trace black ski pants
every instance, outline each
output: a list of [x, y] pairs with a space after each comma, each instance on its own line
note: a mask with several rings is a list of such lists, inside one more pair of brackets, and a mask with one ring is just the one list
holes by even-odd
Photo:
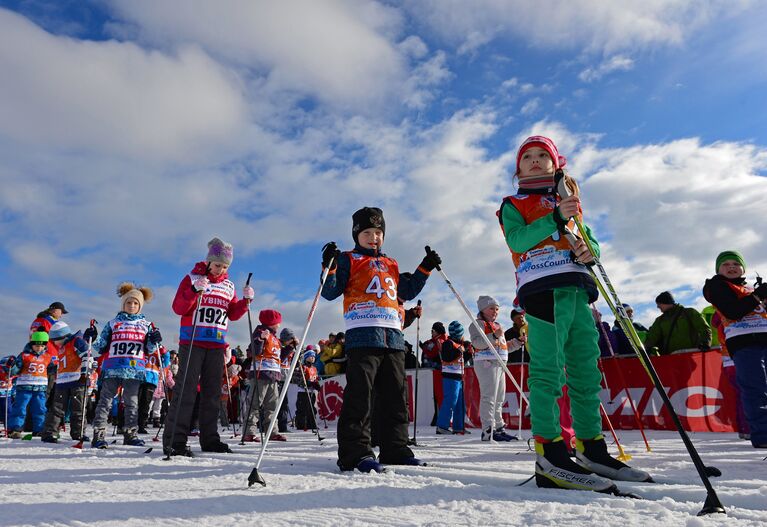
[[297, 394], [296, 405], [296, 411], [294, 421], [294, 425], [298, 430], [316, 429], [317, 425], [314, 418], [314, 410], [316, 402], [316, 394], [304, 391], [299, 391]]
[[63, 387], [60, 385], [56, 385], [53, 392], [52, 400], [46, 414], [42, 435], [49, 437], [57, 437], [59, 425], [62, 423], [66, 412], [69, 407], [70, 411], [70, 435], [73, 440], [80, 440], [83, 434], [82, 422], [83, 408], [83, 399], [86, 388], [84, 384], [80, 384], [73, 387]]
[[140, 386], [138, 396], [138, 425], [140, 429], [146, 429], [153, 397], [156, 387], [154, 384], [144, 382]]
[[[167, 415], [167, 421], [163, 436], [163, 447], [169, 448], [186, 445], [190, 429], [197, 391], [198, 382], [200, 386], [199, 401], [199, 425], [200, 431], [199, 442], [203, 448], [220, 443], [218, 428], [218, 419], [224, 363], [224, 349], [208, 349], [195, 346], [190, 350], [187, 344], [179, 348], [179, 369], [175, 377], [176, 382]], [[185, 385], [181, 387], [188, 361]], [[173, 422], [179, 405], [178, 422]]]
[[346, 375], [347, 383], [344, 392], [344, 400], [338, 425], [338, 465], [343, 470], [352, 470], [362, 458], [375, 455], [371, 446], [371, 410], [372, 396], [374, 389], [380, 412], [376, 415], [380, 426], [378, 436], [380, 451], [379, 462], [386, 464], [402, 464], [406, 459], [414, 457], [412, 450], [407, 446], [409, 417], [408, 412], [404, 351], [384, 348], [354, 348], [347, 353], [348, 359]]

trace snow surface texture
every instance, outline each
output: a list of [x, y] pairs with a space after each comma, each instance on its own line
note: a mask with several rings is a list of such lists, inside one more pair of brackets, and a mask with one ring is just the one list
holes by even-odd
[[524, 442], [481, 444], [478, 431], [466, 436], [435, 436], [433, 428], [419, 428], [416, 455], [431, 465], [426, 467], [397, 467], [383, 474], [340, 473], [336, 467], [336, 437], [332, 423], [321, 444], [311, 432], [292, 431], [286, 443], [270, 443], [259, 472], [268, 486], [247, 488], [247, 479], [260, 451], [260, 443], [240, 446], [229, 430], [221, 435], [239, 454], [202, 454], [194, 437], [189, 441], [198, 457], [163, 461], [160, 444], [147, 439], [154, 452], [144, 455], [145, 447], [123, 447], [120, 440], [105, 451], [73, 449], [71, 440], [55, 445], [32, 441], [0, 439], [0, 488], [4, 502], [0, 510], [0, 525], [141, 526], [303, 525], [307, 526], [406, 525], [472, 525], [687, 526], [767, 526], [767, 451], [754, 449], [734, 434], [698, 433], [691, 435], [705, 463], [719, 468], [724, 476], [711, 480], [729, 514], [696, 518], [706, 494], [677, 433], [649, 431], [652, 453], [647, 453], [638, 432], [621, 431], [619, 437], [634, 466], [650, 471], [658, 483], [619, 483], [620, 488], [641, 494], [646, 500], [613, 497], [588, 492], [538, 489], [532, 481], [517, 487], [533, 473], [534, 455]]

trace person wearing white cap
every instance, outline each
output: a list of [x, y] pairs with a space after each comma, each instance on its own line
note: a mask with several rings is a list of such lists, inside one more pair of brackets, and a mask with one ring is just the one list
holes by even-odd
[[[484, 337], [479, 332], [475, 324], [470, 324], [470, 331], [471, 343], [475, 350], [474, 359], [474, 370], [480, 387], [480, 418], [483, 425], [480, 440], [506, 442], [518, 439], [505, 432], [502, 414], [502, 407], [505, 400], [505, 378], [501, 364], [493, 351], [488, 347]], [[491, 296], [483, 295], [477, 299], [478, 314], [476, 320], [505, 364], [508, 359], [508, 348], [503, 329], [497, 320], [501, 305]]]

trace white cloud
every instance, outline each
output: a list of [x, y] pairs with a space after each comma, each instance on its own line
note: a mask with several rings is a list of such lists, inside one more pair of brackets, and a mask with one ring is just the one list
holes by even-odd
[[539, 110], [541, 106], [541, 99], [537, 97], [532, 99], [531, 99], [524, 104], [521, 109], [520, 113], [525, 116], [531, 116]]
[[628, 57], [620, 55], [616, 55], [604, 61], [600, 64], [594, 67], [589, 67], [580, 72], [578, 76], [581, 81], [586, 82], [592, 82], [601, 78], [610, 73], [617, 71], [626, 71], [631, 70], [634, 66], [634, 61]]
[[703, 24], [740, 12], [754, 3], [749, 1], [727, 2], [720, 0], [703, 4], [692, 0], [667, 0], [619, 2], [606, 2], [598, 0], [543, 0], [533, 5], [522, 0], [478, 0], [471, 2], [456, 0], [424, 0], [405, 4], [405, 9], [429, 26], [441, 38], [456, 45], [461, 53], [469, 53], [496, 38], [505, 37], [520, 38], [537, 47], [575, 49], [611, 53], [621, 50], [638, 49], [661, 45], [678, 45]]
[[398, 89], [407, 76], [407, 62], [394, 43], [401, 31], [402, 20], [398, 10], [371, 1], [353, 2], [340, 1], [318, 2], [307, 0], [272, 1], [232, 0], [211, 3], [204, 0], [180, 0], [160, 2], [149, 0], [112, 0], [111, 4], [119, 15], [133, 22], [141, 38], [150, 44], [175, 46], [190, 43], [199, 44], [215, 56], [265, 75], [269, 91], [276, 94], [285, 90], [307, 94], [337, 106], [361, 109], [386, 102], [398, 93]]
[[107, 153], [152, 159], [193, 159], [222, 147], [225, 141], [236, 140], [244, 125], [245, 105], [241, 92], [232, 76], [194, 47], [183, 48], [173, 55], [144, 51], [132, 43], [80, 41], [48, 34], [22, 17], [0, 8], [0, 66], [4, 79], [0, 86], [0, 133], [7, 138], [39, 148]]

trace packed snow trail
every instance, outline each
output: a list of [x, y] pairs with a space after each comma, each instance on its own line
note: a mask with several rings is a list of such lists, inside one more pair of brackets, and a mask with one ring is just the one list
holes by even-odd
[[639, 432], [619, 431], [622, 444], [636, 466], [652, 473], [657, 483], [618, 483], [621, 490], [634, 492], [646, 499], [638, 500], [580, 491], [538, 489], [532, 482], [518, 486], [533, 473], [534, 455], [524, 442], [481, 444], [477, 433], [466, 436], [436, 436], [431, 428], [419, 430], [418, 457], [431, 464], [427, 467], [394, 467], [385, 474], [340, 473], [336, 466], [335, 429], [322, 430], [327, 439], [320, 445], [312, 432], [291, 432], [286, 443], [271, 443], [260, 469], [268, 486], [247, 488], [247, 477], [260, 450], [260, 443], [241, 445], [224, 430], [222, 436], [239, 455], [201, 453], [196, 443], [190, 443], [197, 457], [163, 461], [159, 448], [144, 456], [144, 448], [110, 445], [109, 450], [73, 449], [69, 440], [53, 445], [32, 441], [0, 440], [0, 490], [5, 498], [0, 514], [0, 524], [11, 526], [43, 525], [100, 526], [194, 525], [198, 527], [250, 524], [259, 525], [353, 526], [358, 525], [575, 525], [762, 526], [767, 524], [767, 464], [762, 453], [732, 434], [696, 433], [691, 435], [706, 464], [717, 466], [724, 474], [712, 481], [729, 514], [697, 518], [706, 493], [676, 432], [650, 432], [654, 452], [646, 453]]

